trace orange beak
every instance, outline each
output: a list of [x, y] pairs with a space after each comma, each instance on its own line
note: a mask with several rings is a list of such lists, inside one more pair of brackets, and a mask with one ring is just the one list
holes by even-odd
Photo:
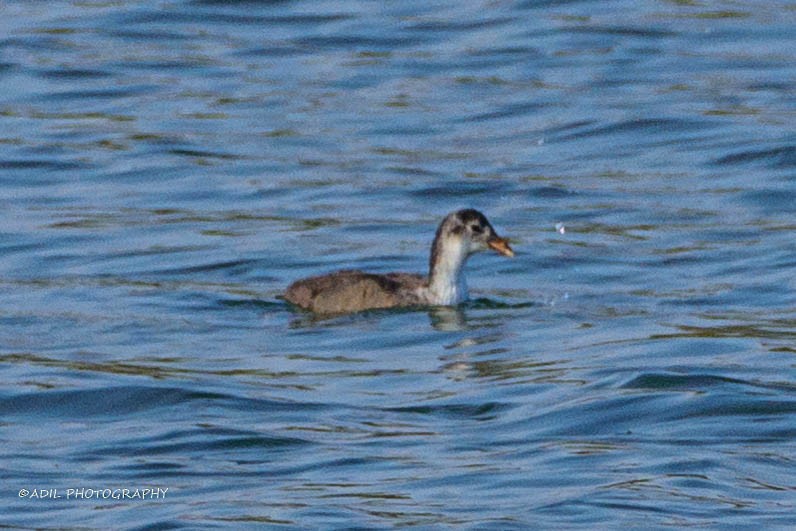
[[492, 249], [496, 251], [502, 255], [508, 257], [514, 257], [514, 252], [509, 245], [507, 240], [500, 237], [494, 236], [487, 241], [487, 245]]

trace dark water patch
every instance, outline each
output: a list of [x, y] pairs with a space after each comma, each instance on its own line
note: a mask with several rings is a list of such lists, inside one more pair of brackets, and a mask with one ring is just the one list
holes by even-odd
[[512, 82], [504, 78], [496, 76], [456, 76], [453, 81], [457, 84], [466, 85], [502, 86], [512, 84]]
[[364, 321], [368, 322], [393, 316], [405, 314], [412, 314], [429, 309], [424, 306], [406, 306], [391, 308], [383, 308], [369, 309], [354, 313], [337, 313], [317, 314], [285, 302], [283, 307], [295, 313], [297, 317], [291, 321], [290, 327], [296, 329], [306, 328], [310, 329], [318, 326], [325, 327], [344, 327]]
[[231, 6], [236, 8], [243, 7], [252, 9], [257, 8], [269, 9], [283, 5], [293, 3], [293, 0], [190, 0], [190, 5], [221, 7], [229, 7]]
[[584, 130], [555, 137], [554, 140], [573, 140], [586, 138], [594, 136], [623, 135], [632, 134], [645, 136], [650, 135], [654, 137], [661, 134], [676, 134], [688, 131], [695, 131], [715, 127], [710, 122], [693, 120], [665, 118], [643, 118], [623, 121], [604, 126], [594, 127]]
[[[181, 463], [147, 461], [143, 462], [127, 463], [118, 465], [114, 467], [114, 471], [127, 477], [132, 478], [148, 478], [157, 477], [161, 478], [170, 477], [178, 477], [189, 471], [189, 465]], [[76, 458], [74, 462], [80, 462], [81, 458]], [[101, 455], [101, 449], [98, 454]], [[86, 459], [88, 462], [92, 459]]]
[[[345, 474], [364, 466], [368, 466], [376, 470], [382, 468], [386, 460], [376, 457], [354, 457], [328, 458], [323, 452], [312, 462], [300, 459], [285, 460], [280, 463], [268, 463], [268, 474], [274, 477], [292, 477], [298, 475], [308, 475], [312, 477], [314, 473], [324, 473], [318, 478], [317, 483], [309, 481], [288, 490], [316, 492], [319, 497], [324, 498], [357, 499], [372, 500], [381, 498], [392, 499], [407, 499], [404, 495], [390, 493], [385, 491], [373, 492], [369, 487], [363, 492], [351, 492], [351, 488], [364, 487], [354, 482], [341, 479], [329, 482], [330, 475], [344, 478]], [[255, 478], [263, 472], [253, 471], [245, 474]], [[259, 459], [254, 463], [269, 462], [265, 459]]]
[[63, 101], [76, 100], [84, 101], [89, 99], [96, 100], [126, 98], [139, 95], [150, 94], [157, 89], [151, 85], [141, 85], [139, 86], [129, 87], [122, 89], [87, 89], [71, 91], [55, 92], [50, 92], [36, 99], [41, 100], [54, 101], [59, 100]]
[[[171, 225], [204, 225], [235, 224], [254, 225], [265, 224], [278, 226], [278, 231], [308, 231], [339, 224], [338, 220], [327, 218], [313, 218], [299, 219], [291, 217], [262, 214], [237, 210], [223, 211], [158, 208], [135, 208], [131, 207], [108, 211], [95, 210], [83, 207], [60, 208], [51, 215], [55, 218], [67, 218], [60, 221], [52, 221], [45, 227], [52, 228], [79, 228], [103, 226], [148, 227], [159, 227]], [[128, 257], [185, 252], [211, 249], [212, 245], [206, 243], [201, 245], [168, 246], [164, 245], [112, 253], [107, 256], [113, 257]], [[208, 228], [203, 230], [210, 231], [209, 235], [226, 235], [223, 229]], [[214, 234], [212, 231], [222, 231]]]
[[779, 169], [796, 168], [796, 146], [790, 145], [770, 149], [754, 150], [747, 150], [723, 156], [714, 160], [714, 164], [719, 166], [734, 165], [740, 165], [756, 163], [761, 163], [768, 167]]
[[584, 33], [610, 36], [635, 37], [642, 39], [648, 39], [652, 38], [656, 39], [667, 38], [678, 36], [676, 32], [669, 30], [657, 28], [645, 27], [615, 26], [599, 26], [585, 24], [566, 27], [563, 31], [570, 33]]
[[[5, 234], [0, 234], [0, 256], [8, 257], [16, 253], [20, 253], [25, 254], [40, 248], [45, 244], [43, 242], [29, 243], [15, 243], [11, 241], [13, 237]], [[6, 238], [8, 238], [8, 244], [1, 240]], [[0, 280], [0, 286], [4, 281], [5, 280]]]
[[24, 50], [37, 51], [50, 51], [65, 48], [71, 48], [70, 44], [62, 38], [56, 36], [40, 35], [32, 35], [34, 36], [14, 37], [8, 38], [0, 41], [0, 49], [7, 48], [11, 49], [16, 48], [20, 48]]
[[239, 260], [234, 260], [215, 262], [201, 265], [166, 269], [158, 271], [157, 274], [166, 275], [188, 275], [200, 273], [215, 272], [223, 272], [232, 275], [239, 275], [244, 274], [252, 270], [257, 261], [253, 259], [243, 259]]
[[413, 166], [388, 166], [384, 170], [396, 175], [422, 177], [441, 177], [444, 175], [440, 172], [425, 168]]
[[574, 4], [579, 4], [600, 3], [595, 0], [526, 0], [515, 4], [515, 9], [545, 9], [566, 6], [571, 6]]
[[[13, 417], [31, 415], [37, 417], [56, 416], [63, 419], [74, 418], [130, 415], [160, 409], [167, 409], [177, 407], [207, 407], [220, 408], [232, 411], [257, 411], [283, 414], [288, 416], [305, 411], [314, 411], [320, 408], [326, 409], [331, 406], [325, 404], [304, 402], [296, 403], [258, 398], [247, 398], [213, 392], [195, 391], [172, 387], [114, 386], [105, 388], [70, 391], [49, 390], [33, 393], [24, 393], [0, 398], [0, 413]], [[0, 362], [8, 361], [9, 356], [2, 356]], [[231, 439], [241, 438], [237, 436]]]
[[652, 339], [697, 338], [750, 338], [780, 340], [796, 340], [796, 327], [791, 323], [778, 324], [774, 321], [768, 323], [738, 323], [715, 326], [698, 326], [680, 325], [676, 327], [682, 332], [673, 334], [657, 334], [650, 337]]
[[381, 408], [385, 412], [439, 417], [453, 419], [469, 419], [481, 421], [492, 420], [496, 418], [502, 413], [512, 409], [513, 405], [505, 403], [486, 403], [477, 405], [469, 404], [451, 404], [408, 406], [403, 407]]
[[[196, 55], [194, 56], [184, 56], [180, 59], [175, 59], [171, 60], [167, 59], [131, 58], [110, 64], [112, 67], [123, 71], [151, 71], [155, 72], [159, 71], [186, 70], [191, 71], [198, 75], [203, 71], [203, 77], [207, 78], [212, 77], [224, 77], [224, 72], [218, 67], [219, 63], [204, 56]], [[175, 114], [180, 112], [175, 109]]]
[[595, 397], [582, 403], [558, 405], [553, 411], [543, 413], [534, 420], [541, 426], [549, 426], [557, 436], [580, 437], [607, 437], [615, 439], [619, 434], [633, 433], [641, 425], [647, 425], [642, 420], [653, 411], [659, 414], [664, 409], [671, 412], [673, 407], [668, 400], [666, 409], [660, 405], [664, 402], [659, 396], [642, 395]]
[[312, 48], [288, 43], [273, 43], [271, 45], [245, 49], [234, 53], [236, 56], [247, 57], [256, 57], [285, 58], [299, 56], [307, 54], [312, 52]]
[[[211, 393], [189, 391], [178, 388], [159, 388], [130, 386], [72, 391], [51, 391], [0, 398], [0, 412], [9, 416], [36, 416], [68, 418], [127, 415], [160, 408], [166, 408], [191, 401], [219, 399], [224, 396]], [[2, 360], [6, 361], [7, 355]]]
[[[209, 250], [213, 246], [207, 245], [179, 245], [175, 246], [158, 246], [146, 248], [127, 249], [116, 252], [110, 252], [103, 256], [109, 259], [120, 259], [153, 256], [165, 256], [169, 255], [193, 253]], [[146, 281], [141, 281], [138, 279], [130, 279], [123, 277], [110, 274], [104, 274], [91, 278], [81, 277], [80, 281], [92, 282], [95, 278], [98, 285], [121, 285], [125, 284], [134, 285], [145, 285]], [[128, 218], [119, 223], [125, 226], [143, 224], [147, 223], [143, 220], [139, 220]], [[68, 282], [71, 280], [68, 276], [62, 278]], [[59, 228], [59, 225], [54, 225], [55, 228]], [[158, 223], [152, 223], [154, 226]]]
[[796, 401], [763, 399], [752, 395], [740, 395], [724, 392], [694, 393], [673, 397], [669, 394], [654, 393], [642, 396], [598, 399], [579, 405], [576, 413], [569, 404], [556, 413], [544, 414], [533, 419], [534, 424], [546, 428], [555, 416], [554, 437], [577, 438], [598, 441], [606, 440], [618, 445], [636, 445], [652, 440], [656, 445], [679, 446], [686, 448], [704, 447], [709, 448], [719, 444], [725, 445], [785, 442], [796, 430], [785, 426], [796, 409]]
[[624, 225], [619, 225], [599, 223], [588, 223], [584, 222], [579, 224], [570, 224], [565, 227], [566, 233], [577, 234], [592, 234], [607, 235], [629, 240], [637, 240], [639, 241], [648, 240], [655, 231], [659, 229], [657, 226], [648, 224]]
[[43, 70], [37, 73], [40, 77], [51, 79], [75, 80], [88, 79], [96, 79], [109, 77], [115, 74], [104, 70], [90, 69], [68, 68], [59, 68], [57, 69]]
[[[106, 374], [112, 374], [134, 376], [145, 376], [153, 379], [180, 378], [186, 378], [193, 374], [193, 371], [172, 367], [163, 363], [147, 364], [139, 362], [111, 361], [95, 361], [83, 359], [76, 360], [51, 358], [27, 353], [0, 355], [0, 363], [37, 366], [58, 368], [78, 372], [94, 372]], [[31, 324], [30, 319], [18, 318], [19, 324]]]
[[[123, 138], [131, 142], [143, 144], [149, 144], [155, 146], [179, 146], [179, 148], [185, 148], [185, 143], [183, 138], [173, 134], [158, 132], [137, 132], [126, 134]], [[135, 174], [135, 171], [122, 172], [121, 175], [126, 175]]]
[[303, 13], [288, 14], [270, 17], [274, 24], [290, 26], [302, 26], [304, 25], [313, 26], [313, 30], [318, 25], [351, 20], [355, 16], [347, 13], [341, 13], [321, 14], [309, 12]]
[[224, 307], [248, 309], [261, 311], [274, 310], [283, 310], [286, 305], [280, 302], [260, 300], [261, 299], [220, 299], [217, 304]]
[[304, 47], [310, 47], [316, 50], [344, 50], [348, 51], [361, 49], [372, 50], [392, 50], [414, 46], [421, 44], [427, 39], [416, 36], [410, 37], [395, 37], [368, 35], [330, 35], [326, 36], [316, 36], [300, 38], [290, 41], [296, 45]]
[[748, 18], [754, 16], [752, 12], [732, 10], [703, 10], [703, 11], [680, 14], [676, 17], [686, 19], [690, 18], [697, 19], [737, 19]]
[[223, 438], [230, 439], [254, 437], [258, 435], [257, 431], [242, 429], [228, 428], [220, 426], [207, 424], [198, 424], [188, 429], [182, 428], [170, 430], [164, 433], [159, 433], [156, 435], [132, 436], [125, 441], [132, 447], [142, 447], [149, 443], [163, 443], [205, 436], [216, 438]]
[[570, 198], [578, 193], [574, 191], [558, 186], [543, 186], [539, 187], [533, 187], [528, 190], [528, 195], [535, 198], [552, 199]]
[[263, 462], [273, 461], [276, 457], [272, 452], [283, 450], [290, 450], [310, 445], [311, 441], [295, 437], [287, 437], [256, 435], [227, 437], [209, 434], [202, 434], [201, 439], [188, 441], [163, 443], [158, 441], [148, 440], [143, 447], [137, 444], [133, 445], [117, 445], [106, 449], [96, 450], [97, 455], [107, 454], [117, 456], [157, 456], [167, 454], [175, 454], [181, 456], [195, 454], [202, 455], [220, 452], [259, 451]]
[[791, 90], [792, 85], [784, 81], [770, 80], [755, 82], [749, 84], [747, 88], [753, 91], [766, 91], [783, 92]]
[[[489, 74], [502, 67], [509, 68], [516, 63], [515, 57], [511, 55], [493, 55], [473, 53], [461, 56], [455, 61], [441, 59], [437, 62], [426, 60], [415, 60], [412, 54], [404, 62], [404, 66], [413, 70], [424, 76], [436, 76], [443, 72], [452, 78], [471, 79], [488, 79], [495, 80], [500, 78]], [[468, 76], [459, 76], [464, 71], [473, 73]]]
[[245, 158], [244, 156], [228, 153], [215, 152], [195, 149], [171, 149], [167, 151], [172, 154], [177, 155], [194, 158], [230, 160], [240, 160]]
[[753, 386], [754, 385], [742, 380], [726, 377], [706, 374], [696, 375], [650, 374], [643, 374], [626, 383], [621, 386], [622, 389], [638, 389], [684, 391], [704, 391], [709, 389], [726, 387], [728, 385]]
[[105, 36], [113, 38], [139, 42], [148, 42], [169, 41], [178, 42], [191, 40], [191, 35], [182, 34], [175, 31], [171, 31], [155, 29], [137, 30], [129, 28], [124, 29], [102, 30], [102, 32]]
[[[238, 14], [236, 10], [227, 11], [211, 10], [201, 10], [197, 11], [189, 10], [141, 10], [136, 13], [123, 14], [118, 17], [125, 25], [146, 26], [191, 24], [211, 22], [215, 24], [220, 24], [238, 26], [259, 26], [300, 25], [315, 26], [348, 20], [353, 17], [345, 13], [323, 14], [310, 13], [302, 14], [264, 15], [256, 14], [250, 11], [244, 14]], [[269, 11], [267, 4], [263, 6], [263, 11]]]
[[[741, 194], [740, 199], [742, 203], [755, 205], [769, 214], [778, 213], [786, 213], [791, 214], [796, 213], [796, 190], [782, 189], [779, 190], [771, 189], [748, 192]], [[793, 152], [796, 156], [796, 151]]]
[[417, 149], [408, 149], [395, 147], [377, 146], [370, 149], [372, 152], [380, 156], [421, 160], [447, 160], [464, 158], [464, 154], [456, 152], [437, 151], [433, 151]]
[[[11, 170], [22, 170], [31, 169], [51, 171], [59, 171], [83, 169], [87, 169], [91, 167], [88, 163], [81, 161], [67, 161], [62, 159], [52, 160], [11, 160], [5, 159], [0, 161], [0, 169]], [[18, 183], [18, 179], [14, 179], [14, 183]], [[10, 182], [9, 180], [0, 178], [4, 181]]]
[[[487, 56], [491, 57], [502, 56], [517, 56], [526, 59], [544, 57], [544, 52], [540, 49], [535, 47], [518, 45], [519, 46], [499, 46], [479, 48], [474, 50], [469, 51], [468, 55], [476, 57], [481, 56]], [[464, 76], [455, 78], [457, 83], [471, 83], [476, 82], [499, 86], [504, 85], [513, 85], [517, 82], [495, 76], [483, 77], [470, 77]], [[532, 81], [529, 86], [541, 87], [543, 86], [540, 82]]]
[[28, 117], [40, 120], [89, 121], [106, 121], [111, 123], [126, 122], [133, 122], [136, 120], [134, 116], [126, 114], [113, 114], [104, 112], [90, 111], [79, 111], [75, 112], [61, 111], [51, 112], [35, 110], [27, 114]]
[[520, 116], [524, 116], [536, 113], [547, 105], [541, 102], [525, 102], [523, 103], [513, 103], [489, 112], [479, 114], [472, 116], [466, 116], [457, 120], [457, 122], [477, 122], [497, 120], [504, 118], [512, 119], [513, 120]]
[[582, 129], [594, 126], [597, 124], [597, 120], [584, 120], [582, 119], [551, 126], [544, 129], [543, 132], [549, 135], [554, 135], [558, 133], [569, 131], [575, 129]]
[[439, 20], [425, 21], [407, 25], [404, 29], [416, 31], [425, 31], [434, 33], [441, 32], [458, 32], [492, 28], [503, 26], [511, 22], [513, 19], [505, 17], [499, 17], [495, 18], [486, 18], [472, 21], [468, 20]]
[[452, 200], [461, 201], [462, 197], [466, 197], [470, 196], [477, 197], [493, 196], [507, 193], [510, 189], [510, 184], [504, 181], [474, 181], [450, 180], [449, 182], [441, 185], [436, 185], [413, 189], [408, 193], [412, 196], [421, 197], [426, 199], [447, 200]]
[[380, 127], [367, 131], [367, 135], [382, 136], [392, 135], [407, 136], [421, 136], [432, 135], [437, 132], [440, 128], [431, 125], [415, 126], [408, 125], [404, 126], [393, 124], [386, 127]]
[[129, 216], [124, 216], [117, 213], [95, 213], [88, 216], [82, 216], [67, 220], [52, 222], [44, 227], [48, 229], [89, 230], [109, 227], [114, 226], [127, 225], [130, 220]]
[[[735, 416], [761, 419], [777, 417], [785, 419], [796, 413], [796, 400], [789, 401], [785, 400], [757, 399], [738, 397], [722, 397], [699, 406], [689, 408], [689, 412], [683, 416], [687, 418], [696, 417], [724, 417]], [[777, 430], [776, 436], [767, 430], [756, 430], [748, 435], [761, 441], [768, 440], [774, 437], [790, 441], [796, 433], [796, 427], [783, 431]]]
[[478, 297], [480, 298], [471, 299], [461, 305], [463, 308], [475, 310], [505, 310], [518, 309], [541, 306], [541, 303], [531, 301], [515, 303], [511, 303], [484, 297]]

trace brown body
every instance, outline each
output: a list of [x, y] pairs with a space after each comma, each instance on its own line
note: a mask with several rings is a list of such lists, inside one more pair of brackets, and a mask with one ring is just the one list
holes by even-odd
[[421, 275], [403, 273], [374, 274], [356, 270], [345, 270], [325, 275], [311, 277], [297, 281], [290, 285], [284, 295], [285, 299], [293, 304], [317, 313], [333, 314], [354, 312], [370, 309], [410, 306], [421, 304], [421, 299], [415, 293], [415, 288], [428, 287], [427, 279]]

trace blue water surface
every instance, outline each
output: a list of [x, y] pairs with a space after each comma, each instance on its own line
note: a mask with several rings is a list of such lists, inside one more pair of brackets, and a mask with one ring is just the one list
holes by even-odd
[[[170, 529], [227, 527], [524, 529], [531, 528], [796, 528], [796, 11], [792, 2], [670, 1], [222, 1], [218, 0], [6, 1], [0, 5], [0, 486], [0, 525], [15, 528]], [[465, 206], [481, 209], [518, 252], [514, 259], [481, 254], [467, 264], [471, 300], [458, 308], [370, 312], [321, 319], [288, 306], [279, 296], [296, 279], [341, 268], [425, 271], [435, 226], [446, 213]], [[103, 492], [167, 488], [163, 497], [125, 500]]]

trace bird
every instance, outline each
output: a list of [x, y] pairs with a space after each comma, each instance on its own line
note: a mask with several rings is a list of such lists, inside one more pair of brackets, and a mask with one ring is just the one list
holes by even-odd
[[438, 226], [431, 248], [428, 276], [400, 272], [381, 274], [365, 272], [360, 270], [344, 270], [297, 280], [288, 287], [282, 298], [300, 308], [318, 314], [347, 314], [373, 309], [432, 306], [453, 306], [467, 300], [468, 295], [466, 282], [462, 270], [468, 258], [474, 253], [491, 249], [506, 257], [514, 257], [514, 252], [507, 239], [499, 236], [484, 214], [477, 210], [470, 208], [450, 212]]

